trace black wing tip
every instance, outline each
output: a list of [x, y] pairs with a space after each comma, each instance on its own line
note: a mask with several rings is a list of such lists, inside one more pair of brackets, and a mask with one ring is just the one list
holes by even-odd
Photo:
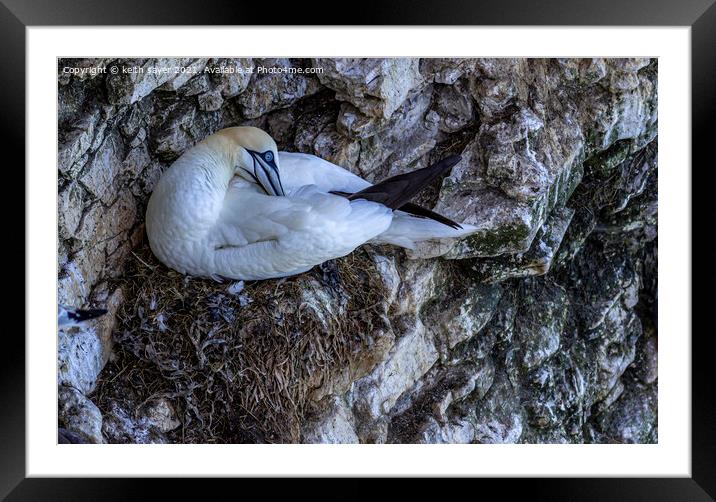
[[[349, 200], [362, 199], [380, 203], [392, 209], [396, 209], [402, 206], [436, 179], [462, 160], [462, 156], [457, 154], [446, 157], [427, 167], [390, 177], [364, 189], [347, 196]], [[338, 195], [345, 195], [341, 192], [333, 192]]]
[[446, 225], [456, 230], [460, 230], [464, 228], [458, 223], [436, 212], [413, 203], [407, 203], [397, 209], [408, 213], [416, 217], [431, 219], [435, 221]]
[[[462, 225], [444, 216], [440, 215], [440, 219], [435, 218], [431, 218], [450, 227], [456, 230], [461, 230], [463, 229]], [[433, 213], [436, 214], [440, 214], [438, 213]]]

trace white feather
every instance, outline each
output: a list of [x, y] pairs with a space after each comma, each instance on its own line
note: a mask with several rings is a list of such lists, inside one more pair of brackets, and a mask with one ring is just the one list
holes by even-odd
[[314, 185], [307, 185], [283, 197], [268, 196], [243, 187], [233, 187], [226, 196], [222, 213], [210, 238], [215, 250], [214, 273], [223, 276], [250, 280], [285, 276], [304, 271], [318, 263], [348, 254], [360, 245], [380, 234], [389, 227], [393, 215], [388, 208], [376, 203], [365, 201], [350, 202], [346, 198], [324, 192]]
[[369, 182], [341, 167], [316, 156], [302, 153], [279, 152], [279, 157], [281, 173], [281, 177], [285, 190], [289, 191], [294, 190], [306, 185], [314, 185], [325, 192], [334, 191], [340, 191], [352, 193], [359, 191], [371, 186]]

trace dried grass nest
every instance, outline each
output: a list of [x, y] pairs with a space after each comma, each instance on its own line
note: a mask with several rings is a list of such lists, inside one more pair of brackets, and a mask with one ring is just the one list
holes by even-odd
[[[161, 398], [169, 400], [182, 426], [166, 434], [169, 441], [183, 443], [300, 442], [300, 422], [312, 409], [311, 393], [350, 365], [356, 354], [371, 344], [371, 332], [384, 320], [383, 287], [367, 250], [361, 248], [344, 258], [327, 263], [301, 275], [281, 280], [247, 282], [238, 294], [236, 281], [219, 282], [185, 276], [169, 269], [156, 260], [144, 241], [128, 260], [126, 272], [117, 284], [123, 288], [125, 300], [118, 313], [113, 360], [107, 365], [99, 382], [95, 400], [105, 413], [116, 404], [138, 415], [145, 404]], [[306, 292], [317, 289], [330, 295], [326, 302], [307, 301]]]

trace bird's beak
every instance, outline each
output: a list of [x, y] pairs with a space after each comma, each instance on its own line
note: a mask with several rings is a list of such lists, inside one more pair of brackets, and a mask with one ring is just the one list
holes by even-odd
[[281, 196], [285, 195], [282, 185], [276, 159], [266, 160], [260, 153], [249, 150], [254, 162], [254, 176], [257, 181], [263, 188], [268, 195]]

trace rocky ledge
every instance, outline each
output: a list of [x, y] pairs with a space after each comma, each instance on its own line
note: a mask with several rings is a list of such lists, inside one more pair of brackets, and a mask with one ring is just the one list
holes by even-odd
[[[149, 59], [127, 60], [60, 60], [58, 66], [59, 110], [59, 301], [69, 305], [106, 307], [110, 313], [90, 327], [59, 332], [59, 424], [93, 442], [274, 442], [655, 443], [657, 435], [657, 61], [646, 59]], [[480, 231], [461, 242], [432, 242], [412, 251], [366, 245], [349, 256], [280, 282], [222, 283], [177, 275], [156, 261], [148, 250], [142, 221], [147, 199], [162, 171], [187, 148], [220, 128], [244, 124], [262, 127], [276, 139], [280, 149], [317, 154], [371, 180], [418, 168], [454, 152], [464, 159], [418, 201], [454, 219], [476, 225]], [[322, 73], [231, 73], [219, 70], [228, 67], [323, 68]], [[139, 68], [182, 67], [188, 71], [112, 73], [93, 70], [110, 66]], [[64, 67], [87, 69], [68, 75]]]

